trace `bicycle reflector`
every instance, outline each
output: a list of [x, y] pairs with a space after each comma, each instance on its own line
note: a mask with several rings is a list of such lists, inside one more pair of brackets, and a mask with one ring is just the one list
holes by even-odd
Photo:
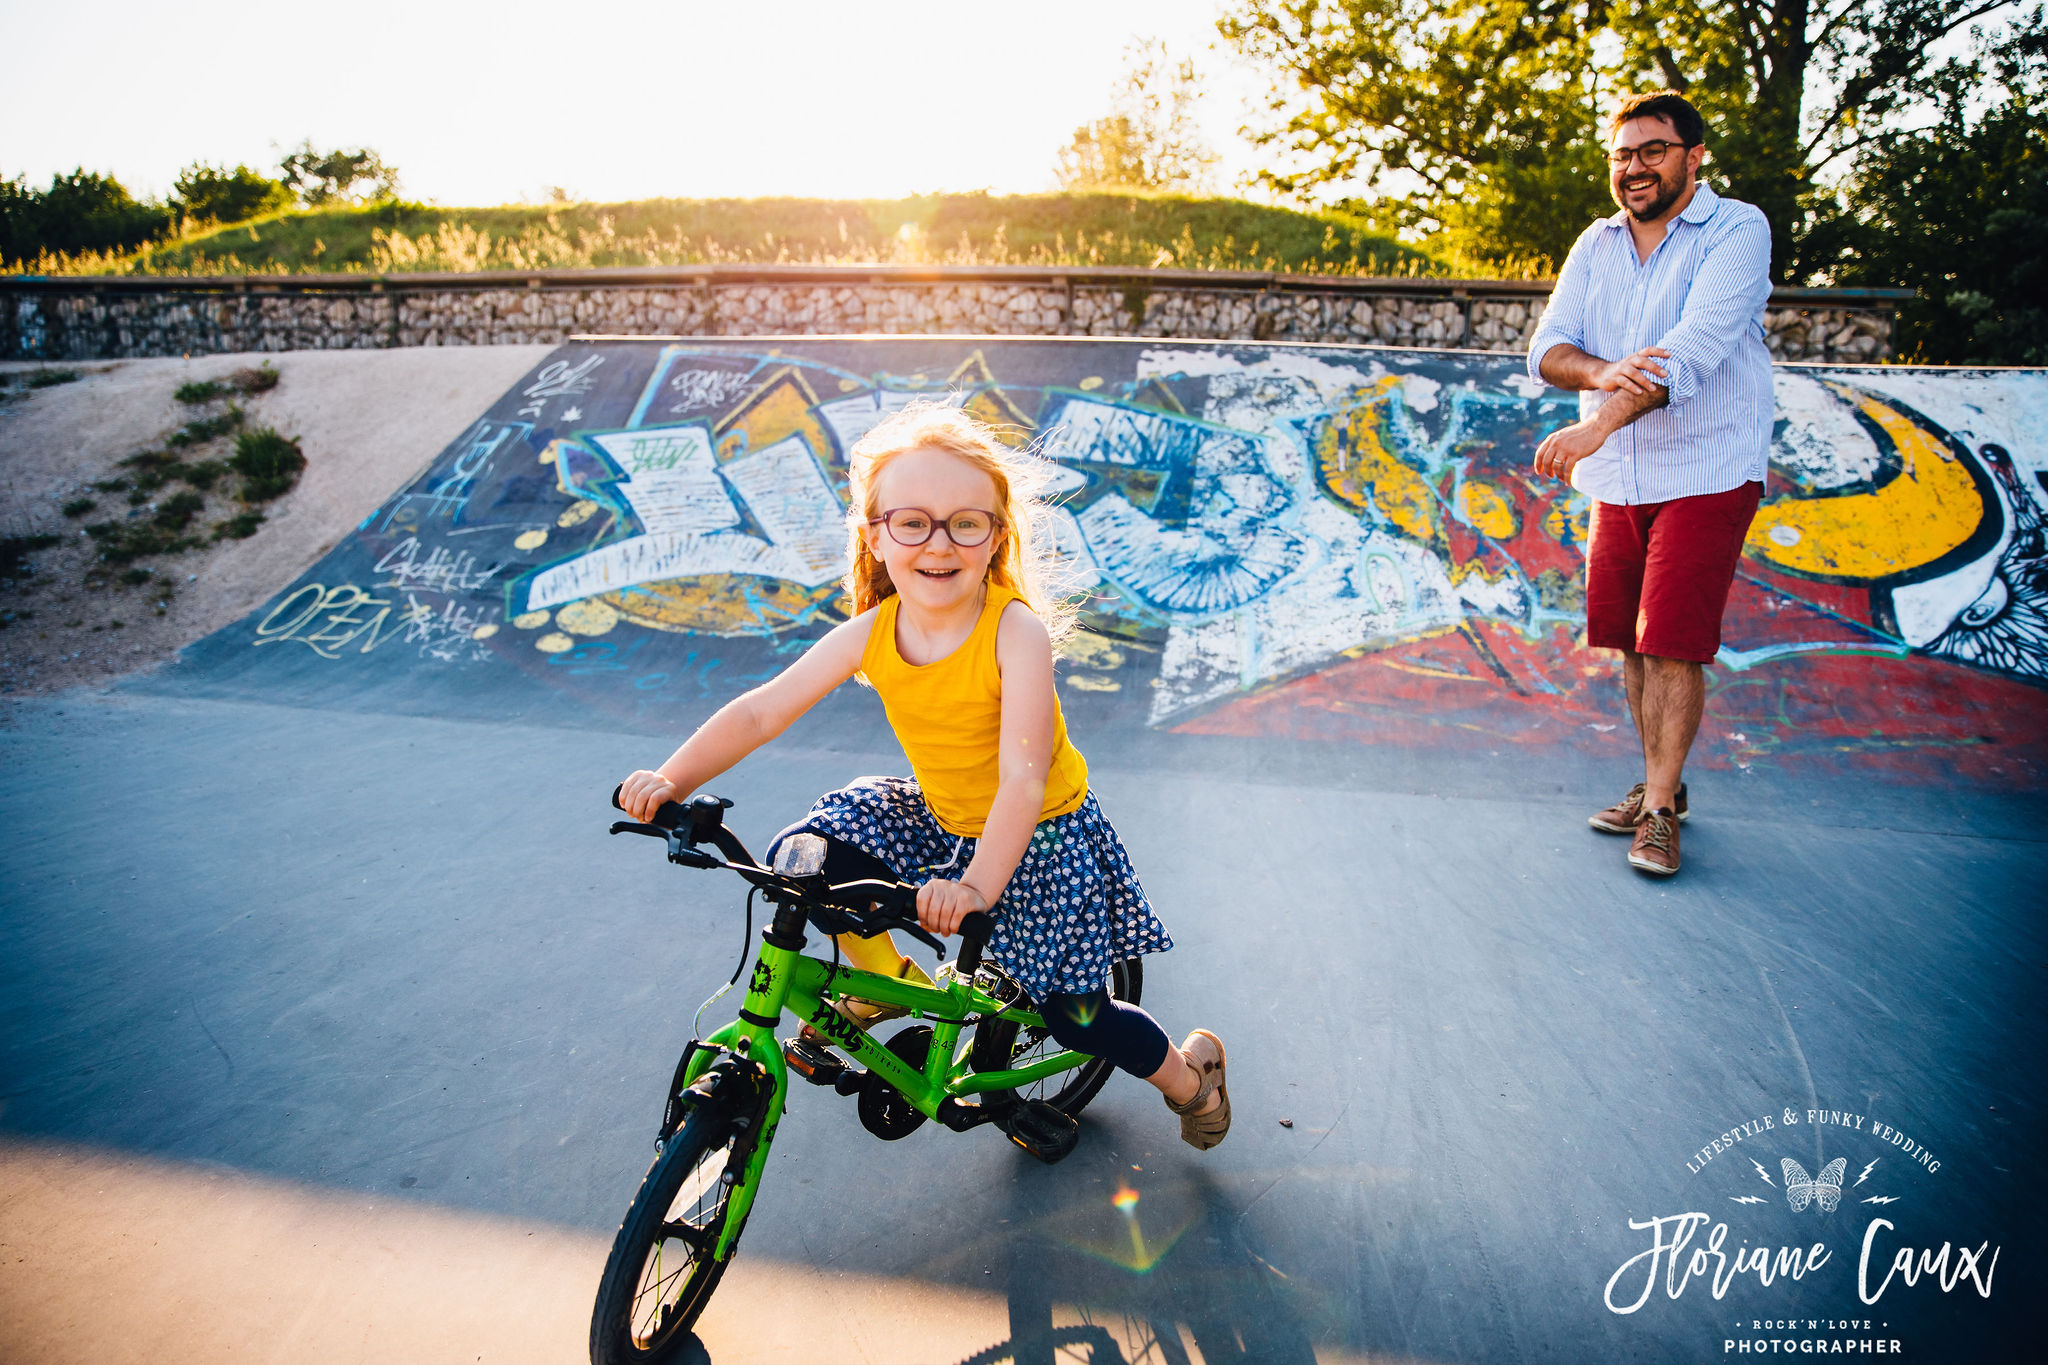
[[783, 842], [777, 852], [773, 868], [776, 873], [794, 877], [807, 877], [819, 874], [823, 868], [827, 847], [825, 839], [816, 833], [804, 832], [792, 836]]

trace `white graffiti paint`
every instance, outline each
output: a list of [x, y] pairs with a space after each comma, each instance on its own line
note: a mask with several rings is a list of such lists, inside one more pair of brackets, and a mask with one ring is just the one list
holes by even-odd
[[[588, 438], [623, 474], [610, 490], [625, 502], [640, 530], [635, 536], [597, 547], [536, 574], [529, 583], [525, 609], [536, 610], [645, 583], [712, 574], [748, 574], [789, 580], [811, 588], [830, 583], [843, 572], [844, 524], [842, 508], [806, 443], [798, 435], [718, 465], [706, 428], [679, 425], [598, 435]], [[766, 537], [747, 528], [742, 508]]]
[[594, 384], [593, 373], [605, 362], [603, 355], [591, 355], [578, 362], [554, 361], [543, 367], [535, 377], [535, 381], [522, 391], [526, 402], [517, 410], [521, 417], [541, 417], [549, 399], [587, 393]]

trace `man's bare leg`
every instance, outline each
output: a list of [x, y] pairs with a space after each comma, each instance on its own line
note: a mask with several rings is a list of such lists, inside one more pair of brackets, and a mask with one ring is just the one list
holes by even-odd
[[1646, 757], [1644, 810], [1674, 809], [1685, 761], [1695, 737], [1704, 709], [1704, 671], [1700, 663], [1626, 652], [1624, 668], [1631, 708]]

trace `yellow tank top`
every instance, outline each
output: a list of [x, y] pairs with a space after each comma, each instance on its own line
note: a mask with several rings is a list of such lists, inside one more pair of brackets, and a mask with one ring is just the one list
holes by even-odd
[[[875, 689], [935, 818], [944, 830], [957, 836], [980, 836], [999, 786], [1001, 682], [996, 653], [997, 624], [1007, 603], [1020, 598], [1014, 591], [989, 583], [983, 611], [968, 639], [946, 657], [928, 665], [913, 665], [902, 657], [895, 642], [899, 597], [892, 595], [879, 606], [862, 658], [860, 676]], [[1040, 821], [1068, 813], [1081, 806], [1088, 793], [1086, 760], [1069, 742], [1062, 711], [1055, 695], [1055, 730]]]

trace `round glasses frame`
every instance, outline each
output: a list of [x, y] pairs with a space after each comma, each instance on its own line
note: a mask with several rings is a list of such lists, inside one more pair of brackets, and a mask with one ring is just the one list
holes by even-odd
[[[868, 525], [883, 525], [892, 540], [906, 548], [920, 547], [928, 542], [935, 531], [943, 529], [952, 545], [961, 549], [977, 548], [988, 541], [1001, 524], [1001, 519], [994, 513], [980, 509], [962, 509], [942, 520], [926, 509], [910, 507], [889, 510], [869, 520]], [[961, 528], [956, 524], [962, 517], [977, 517], [983, 519], [979, 534]], [[925, 524], [922, 534], [906, 529], [901, 522], [912, 517], [922, 518]]]
[[1617, 169], [1624, 168], [1633, 160], [1639, 161], [1646, 169], [1658, 167], [1672, 149], [1688, 149], [1694, 144], [1664, 140], [1652, 140], [1636, 146], [1612, 149], [1608, 154], [1609, 163]]

